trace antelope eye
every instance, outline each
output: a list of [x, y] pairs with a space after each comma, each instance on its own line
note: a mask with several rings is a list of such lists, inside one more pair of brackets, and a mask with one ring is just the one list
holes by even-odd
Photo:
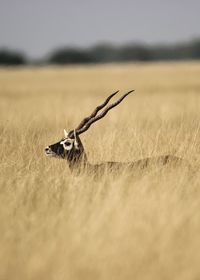
[[72, 144], [70, 142], [66, 142], [64, 143], [66, 146], [70, 146]]

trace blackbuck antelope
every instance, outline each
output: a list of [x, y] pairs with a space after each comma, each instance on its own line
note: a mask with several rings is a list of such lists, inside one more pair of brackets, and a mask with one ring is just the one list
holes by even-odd
[[[101, 174], [105, 171], [115, 171], [119, 172], [123, 170], [130, 170], [136, 168], [144, 168], [152, 164], [157, 164], [162, 166], [171, 162], [176, 162], [181, 160], [180, 158], [170, 155], [164, 155], [156, 157], [152, 157], [146, 158], [131, 162], [105, 162], [98, 164], [90, 164], [88, 160], [82, 143], [80, 139], [79, 135], [85, 132], [89, 129], [91, 125], [101, 119], [113, 108], [122, 102], [128, 95], [134, 91], [133, 89], [125, 94], [115, 102], [105, 107], [113, 96], [114, 96], [120, 91], [117, 91], [110, 95], [101, 105], [97, 106], [90, 116], [84, 118], [76, 128], [68, 132], [64, 129], [64, 138], [58, 142], [54, 144], [50, 145], [45, 148], [45, 152], [46, 156], [56, 157], [64, 159], [67, 161], [70, 169], [73, 173], [78, 174], [82, 171]], [[99, 111], [104, 108], [102, 112], [98, 114]]]

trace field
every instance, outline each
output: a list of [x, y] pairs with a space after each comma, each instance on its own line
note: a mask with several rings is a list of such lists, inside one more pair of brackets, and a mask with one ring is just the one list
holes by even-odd
[[[92, 66], [85, 67], [81, 66], [32, 68], [0, 69], [0, 242], [0, 280], [78, 280], [108, 280], [179, 279], [183, 280], [200, 279], [200, 207], [200, 63], [190, 62], [177, 63], [131, 64]], [[135, 93], [129, 96], [103, 119], [91, 127], [81, 138], [91, 163], [113, 160], [120, 161], [130, 161], [169, 153], [186, 159], [189, 164], [176, 169], [162, 168], [136, 170], [131, 174], [122, 174], [117, 177], [108, 173], [98, 181], [84, 174], [78, 177], [72, 176], [65, 161], [44, 157], [44, 147], [63, 138], [63, 128], [72, 129], [111, 93], [119, 89], [121, 94], [131, 89], [135, 89]]]

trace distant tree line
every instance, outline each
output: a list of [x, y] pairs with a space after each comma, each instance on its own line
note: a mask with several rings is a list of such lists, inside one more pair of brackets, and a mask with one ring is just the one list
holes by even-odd
[[189, 43], [182, 43], [174, 45], [164, 45], [152, 46], [141, 44], [130, 44], [118, 47], [111, 45], [106, 44], [100, 45], [87, 49], [65, 48], [59, 49], [55, 51], [49, 56], [48, 63], [59, 64], [92, 63], [97, 63], [120, 62], [143, 61], [173, 60], [196, 59], [200, 59], [200, 39]]
[[[200, 39], [194, 40], [188, 43], [182, 43], [171, 45], [157, 45], [151, 46], [143, 44], [129, 44], [121, 46], [116, 46], [109, 44], [103, 44], [99, 45], [89, 48], [72, 48], [68, 47], [56, 50], [49, 55], [48, 58], [37, 62], [32, 61], [31, 63], [50, 64], [79, 64], [98, 63], [121, 62], [146, 61], [173, 60], [181, 60], [196, 59], [200, 59]], [[21, 65], [30, 63], [25, 56], [20, 53], [8, 51], [9, 50], [0, 50], [0, 65]]]
[[23, 65], [27, 63], [26, 57], [22, 53], [15, 51], [13, 51], [5, 49], [0, 49], [0, 65]]

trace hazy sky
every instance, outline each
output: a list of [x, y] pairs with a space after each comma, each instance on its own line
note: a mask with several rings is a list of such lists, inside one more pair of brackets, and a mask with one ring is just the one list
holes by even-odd
[[101, 42], [109, 41], [118, 44], [137, 41], [150, 43], [183, 41], [200, 36], [200, 0], [119, 0], [50, 0], [0, 0], [0, 48], [5, 47], [16, 48], [23, 51], [32, 57], [40, 57], [57, 47], [69, 45], [88, 46]]

